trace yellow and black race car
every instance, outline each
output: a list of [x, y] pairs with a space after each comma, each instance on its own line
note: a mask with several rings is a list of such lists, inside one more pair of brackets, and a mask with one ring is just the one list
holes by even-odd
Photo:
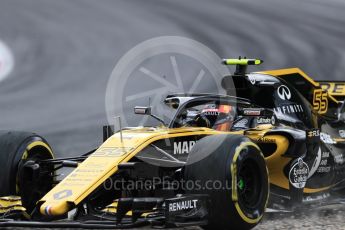
[[[174, 227], [199, 225], [207, 229], [250, 229], [259, 223], [266, 210], [296, 210], [333, 201], [345, 194], [345, 107], [343, 102], [345, 95], [345, 82], [316, 82], [297, 68], [259, 72], [246, 74], [247, 65], [261, 64], [261, 60], [247, 59], [226, 59], [223, 64], [236, 65], [236, 72], [231, 76], [223, 76], [222, 85], [229, 95], [232, 90], [236, 90], [236, 96], [199, 94], [178, 94], [166, 96], [164, 103], [176, 112], [169, 125], [152, 113], [150, 107], [137, 107], [133, 110], [138, 114], [153, 117], [163, 124], [156, 127], [124, 128], [114, 134], [112, 125], [103, 127], [104, 143], [96, 149], [80, 156], [61, 159], [54, 158], [52, 149], [44, 139], [36, 134], [24, 132], [0, 131], [0, 227], [26, 226], [35, 227], [127, 228], [147, 225], [158, 227]], [[60, 179], [59, 172], [63, 168], [75, 168], [64, 178]]]

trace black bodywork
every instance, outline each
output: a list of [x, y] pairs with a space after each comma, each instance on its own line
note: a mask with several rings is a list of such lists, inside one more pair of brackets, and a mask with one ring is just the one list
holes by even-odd
[[[272, 109], [280, 125], [270, 131], [270, 133], [278, 133], [287, 135], [290, 141], [290, 145], [286, 155], [296, 159], [301, 157], [308, 165], [310, 169], [315, 169], [308, 176], [306, 187], [314, 189], [318, 189], [323, 188], [322, 191], [303, 195], [303, 191], [287, 191], [271, 185], [271, 202], [282, 203], [282, 200], [288, 200], [289, 207], [292, 204], [301, 204], [302, 199], [308, 202], [316, 200], [319, 201], [330, 197], [335, 193], [341, 196], [345, 185], [344, 181], [345, 167], [345, 144], [344, 140], [345, 118], [345, 106], [343, 102], [337, 102], [334, 100], [328, 100], [328, 108], [326, 113], [320, 114], [312, 108], [314, 90], [322, 89], [311, 84], [307, 79], [293, 76], [295, 75], [280, 77], [259, 73], [251, 73], [253, 74], [227, 76], [223, 78], [222, 85], [228, 92], [233, 91], [228, 86], [234, 83], [237, 96], [248, 99], [252, 103], [264, 108]], [[279, 95], [279, 87], [288, 87], [291, 94], [289, 98], [282, 98]], [[287, 177], [290, 169], [290, 168], [286, 167], [284, 171]], [[288, 96], [284, 90], [283, 96]]]

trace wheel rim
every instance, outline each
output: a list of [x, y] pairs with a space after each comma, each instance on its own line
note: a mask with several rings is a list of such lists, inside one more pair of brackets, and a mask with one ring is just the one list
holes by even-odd
[[240, 203], [246, 208], [251, 209], [255, 207], [260, 201], [261, 192], [262, 190], [261, 179], [261, 175], [259, 175], [259, 168], [255, 161], [251, 159], [246, 159], [242, 164], [239, 170], [239, 174], [237, 186], [238, 187], [239, 199]]
[[[21, 162], [18, 166], [18, 177], [17, 179], [19, 184], [20, 190], [20, 194], [22, 198], [22, 202], [25, 207], [30, 213], [35, 206], [37, 201], [47, 192], [51, 189], [53, 183], [53, 179], [50, 171], [52, 171], [51, 166], [46, 167], [42, 168], [37, 165], [37, 161], [48, 159], [50, 158], [44, 155], [39, 153], [34, 153], [29, 157]], [[36, 175], [33, 171], [37, 166], [39, 167], [39, 174]]]

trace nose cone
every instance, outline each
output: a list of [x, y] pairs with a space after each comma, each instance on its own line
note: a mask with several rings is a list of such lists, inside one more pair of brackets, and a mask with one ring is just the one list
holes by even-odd
[[62, 202], [55, 203], [47, 202], [43, 203], [40, 208], [40, 212], [42, 215], [49, 216], [60, 216], [66, 213], [71, 209], [71, 205], [66, 201], [62, 201]]

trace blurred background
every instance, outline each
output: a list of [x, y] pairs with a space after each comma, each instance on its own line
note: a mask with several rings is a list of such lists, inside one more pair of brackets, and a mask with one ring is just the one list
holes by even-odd
[[[102, 140], [102, 125], [107, 123], [105, 107], [105, 93], [108, 79], [116, 63], [126, 52], [139, 43], [153, 37], [170, 35], [187, 37], [203, 43], [222, 57], [231, 57], [244, 56], [264, 59], [264, 64], [253, 70], [294, 67], [299, 67], [315, 79], [345, 80], [345, 2], [341, 0], [291, 0], [287, 1], [267, 0], [219, 0], [215, 1], [203, 0], [160, 0], [72, 0], [0, 0], [0, 41], [8, 48], [14, 59], [13, 70], [0, 80], [0, 129], [24, 130], [37, 132], [47, 138], [58, 156], [74, 155], [96, 147]], [[4, 49], [0, 49], [0, 74], [4, 69], [6, 55]]]

